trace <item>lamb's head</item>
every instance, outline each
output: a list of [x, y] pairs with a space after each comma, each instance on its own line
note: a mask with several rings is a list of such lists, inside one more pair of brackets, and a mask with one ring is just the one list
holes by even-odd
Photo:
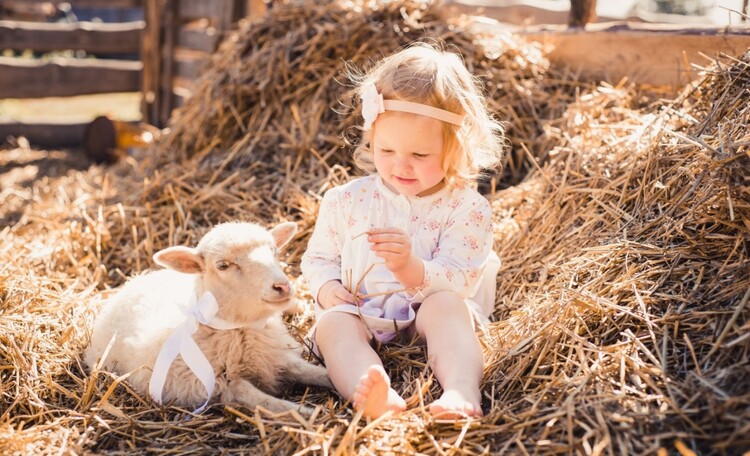
[[188, 274], [199, 274], [196, 284], [196, 292], [199, 296], [206, 291], [213, 293], [219, 305], [218, 317], [240, 324], [249, 324], [263, 320], [290, 307], [293, 302], [294, 294], [290, 281], [280, 266], [277, 257], [278, 250], [291, 240], [298, 227], [294, 222], [281, 223], [268, 231], [255, 223], [241, 222], [227, 222], [216, 226], [204, 236], [195, 248], [179, 246], [171, 247], [156, 253], [153, 257], [157, 264]]

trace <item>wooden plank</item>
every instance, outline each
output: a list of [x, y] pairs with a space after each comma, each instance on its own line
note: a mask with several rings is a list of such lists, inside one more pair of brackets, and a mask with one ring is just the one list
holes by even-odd
[[13, 20], [46, 21], [57, 13], [57, 7], [51, 2], [33, 3], [9, 0], [4, 0], [0, 2], [0, 18], [6, 18]]
[[172, 94], [172, 108], [175, 109], [184, 105], [187, 100], [191, 97], [194, 91], [194, 81], [178, 77], [175, 77]]
[[179, 16], [183, 21], [193, 20], [203, 18], [211, 18], [218, 19], [222, 16], [224, 9], [223, 0], [178, 0]]
[[177, 40], [177, 44], [179, 47], [213, 53], [218, 47], [219, 35], [215, 27], [211, 26], [206, 18], [201, 20], [193, 21], [180, 27]]
[[[142, 7], [144, 4], [144, 0], [66, 0], [72, 7], [77, 8], [125, 8]], [[5, 3], [25, 3], [29, 4], [38, 3], [38, 4], [49, 3], [55, 4], [60, 3], [59, 1], [45, 0], [4, 0]]]
[[548, 56], [552, 63], [581, 72], [586, 79], [601, 80], [616, 83], [625, 77], [638, 83], [679, 88], [699, 76], [692, 65], [707, 66], [710, 62], [703, 56], [716, 57], [722, 52], [734, 57], [743, 53], [750, 47], [750, 26], [725, 27], [707, 26], [695, 26], [688, 28], [679, 24], [604, 23], [600, 24], [588, 24], [586, 30], [550, 26], [520, 29], [515, 32], [530, 40], [538, 41], [553, 48]]
[[57, 58], [46, 60], [0, 57], [0, 98], [34, 98], [54, 96], [67, 96], [98, 93], [117, 92], [132, 92], [139, 91], [142, 66], [141, 61], [131, 61]]
[[87, 22], [71, 23], [49, 23], [6, 21], [0, 21], [0, 49], [47, 51], [62, 50], [82, 50], [94, 53], [139, 53], [141, 37], [145, 25], [144, 21], [111, 24]]
[[175, 68], [174, 73], [175, 77], [179, 77], [191, 80], [198, 78], [202, 74], [210, 60], [210, 56], [207, 52], [191, 50], [182, 48], [176, 48], [174, 54], [174, 64]]
[[235, 0], [218, 0], [219, 4], [220, 12], [217, 19], [217, 29], [223, 34], [227, 31], [231, 29], [235, 16]]
[[31, 144], [35, 146], [52, 148], [73, 147], [77, 147], [81, 145], [83, 140], [85, 130], [88, 123], [41, 124], [25, 123], [0, 123], [0, 143], [7, 141], [9, 137], [18, 137], [22, 136], [28, 139]]
[[[479, 16], [510, 24], [524, 25], [537, 24], [566, 24], [569, 20], [571, 3], [564, 1], [549, 1], [534, 3], [529, 2], [525, 3], [521, 1], [515, 2], [498, 2], [491, 0], [444, 0], [446, 11], [453, 16], [458, 16], [462, 14]], [[600, 22], [611, 22], [619, 18], [601, 15], [596, 20]]]

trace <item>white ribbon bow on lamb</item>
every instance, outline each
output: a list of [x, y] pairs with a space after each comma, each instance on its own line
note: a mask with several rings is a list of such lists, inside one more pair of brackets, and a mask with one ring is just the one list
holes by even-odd
[[370, 129], [380, 113], [385, 111], [383, 94], [378, 93], [376, 86], [373, 84], [366, 84], [363, 89], [360, 97], [362, 101], [362, 115], [364, 119], [363, 127], [366, 131]]
[[149, 385], [149, 392], [152, 398], [161, 405], [162, 401], [162, 393], [169, 368], [179, 353], [189, 368], [198, 378], [205, 387], [207, 394], [206, 402], [193, 413], [197, 413], [203, 410], [207, 405], [212, 396], [215, 385], [215, 376], [212, 366], [192, 337], [199, 328], [200, 323], [216, 329], [234, 329], [244, 326], [225, 321], [215, 316], [218, 311], [218, 304], [212, 293], [206, 292], [198, 299], [193, 295], [190, 300], [187, 307], [182, 309], [186, 316], [185, 321], [174, 329], [172, 333], [166, 341], [157, 357]]

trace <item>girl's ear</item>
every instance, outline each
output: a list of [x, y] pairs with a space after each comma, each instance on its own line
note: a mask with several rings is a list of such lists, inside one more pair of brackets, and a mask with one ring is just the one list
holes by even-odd
[[180, 272], [188, 274], [198, 274], [204, 272], [204, 264], [203, 259], [194, 248], [179, 246], [173, 246], [160, 251], [154, 254], [153, 258], [156, 263], [164, 267]]
[[275, 242], [277, 248], [281, 248], [289, 242], [297, 231], [297, 224], [294, 222], [285, 222], [277, 225], [269, 231], [272, 235]]

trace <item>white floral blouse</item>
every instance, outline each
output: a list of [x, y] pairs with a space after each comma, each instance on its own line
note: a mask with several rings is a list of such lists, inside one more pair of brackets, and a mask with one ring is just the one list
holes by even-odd
[[362, 315], [373, 336], [380, 341], [392, 340], [397, 331], [408, 327], [416, 317], [415, 309], [424, 298], [438, 291], [455, 291], [486, 321], [494, 308], [497, 272], [500, 264], [492, 248], [493, 238], [491, 207], [486, 198], [470, 187], [444, 188], [433, 194], [422, 197], [408, 197], [389, 190], [378, 175], [369, 175], [328, 190], [324, 196], [314, 230], [301, 263], [302, 272], [309, 283], [311, 294], [316, 297], [321, 286], [331, 280], [339, 280], [350, 289], [360, 283], [358, 295], [378, 294], [403, 288], [370, 249], [365, 232], [372, 228], [397, 227], [406, 230], [412, 237], [412, 251], [424, 261], [425, 275], [420, 289], [376, 296], [361, 303], [360, 307], [345, 305], [324, 310], [317, 306], [319, 320], [325, 312], [340, 311]]

